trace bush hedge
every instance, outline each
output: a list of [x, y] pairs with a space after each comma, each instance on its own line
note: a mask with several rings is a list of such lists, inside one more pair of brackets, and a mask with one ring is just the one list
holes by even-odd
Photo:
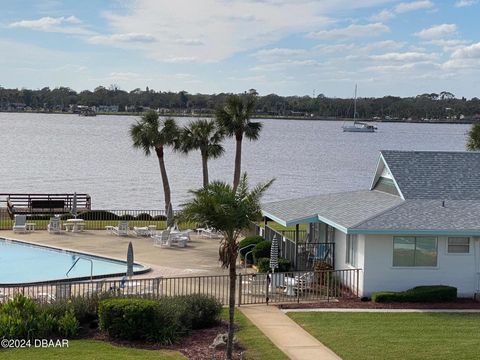
[[255, 245], [265, 240], [260, 236], [248, 236], [239, 242], [240, 256], [241, 260], [244, 260], [245, 256], [246, 253], [252, 251], [253, 247], [251, 246], [246, 249], [241, 250], [243, 248], [250, 245]]
[[372, 301], [381, 303], [394, 302], [445, 302], [454, 301], [457, 297], [457, 288], [443, 285], [434, 285], [432, 286], [420, 286], [401, 292], [394, 292], [386, 291], [376, 292], [372, 294]]
[[254, 260], [254, 264], [258, 263], [259, 259], [264, 258], [268, 258], [270, 257], [271, 247], [272, 242], [267, 240], [265, 240], [260, 242], [253, 248], [252, 252]]
[[[283, 258], [279, 258], [278, 261], [278, 268], [274, 270], [276, 271], [274, 272], [286, 272], [290, 271], [291, 267], [291, 262], [287, 259]], [[260, 258], [256, 265], [259, 272], [266, 272], [270, 271], [270, 259], [268, 258]]]
[[143, 340], [159, 342], [165, 344], [170, 344], [193, 329], [197, 329], [211, 326], [217, 322], [220, 316], [221, 306], [216, 299], [203, 295], [186, 296], [167, 298], [156, 300], [133, 298], [112, 298], [101, 301], [98, 312], [100, 329], [106, 332], [113, 338], [128, 340]]

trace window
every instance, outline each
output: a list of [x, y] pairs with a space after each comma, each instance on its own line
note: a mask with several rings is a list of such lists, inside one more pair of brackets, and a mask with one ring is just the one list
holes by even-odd
[[470, 238], [468, 237], [450, 237], [448, 238], [447, 251], [448, 253], [457, 254], [468, 254], [470, 251]]
[[433, 267], [437, 265], [437, 239], [434, 237], [394, 237], [393, 242], [393, 266], [402, 267], [413, 267], [417, 266]]
[[357, 235], [347, 235], [346, 238], [346, 258], [345, 262], [350, 265], [354, 267], [358, 266], [357, 265]]

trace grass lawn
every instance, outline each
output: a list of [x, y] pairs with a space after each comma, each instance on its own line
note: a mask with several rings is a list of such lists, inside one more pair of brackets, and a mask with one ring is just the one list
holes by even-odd
[[173, 360], [182, 360], [187, 359], [180, 352], [136, 349], [125, 347], [118, 347], [105, 342], [90, 340], [73, 340], [69, 342], [69, 348], [41, 348], [19, 349], [0, 350], [0, 358], [3, 360], [29, 360], [33, 359], [38, 360], [64, 359], [75, 360], [82, 360], [86, 359], [95, 360], [108, 360], [112, 359], [121, 360], [139, 359], [146, 360], [152, 359]]
[[480, 359], [480, 314], [455, 313], [326, 313], [287, 313], [290, 317], [323, 343], [345, 360], [452, 360]]
[[[271, 342], [263, 333], [244, 316], [238, 309], [235, 313], [235, 321], [239, 328], [236, 334], [238, 340], [243, 347], [247, 349], [244, 354], [244, 359], [247, 360], [253, 359], [258, 360], [279, 360], [288, 359], [288, 357]], [[227, 321], [228, 318], [228, 309], [223, 309], [222, 318]]]

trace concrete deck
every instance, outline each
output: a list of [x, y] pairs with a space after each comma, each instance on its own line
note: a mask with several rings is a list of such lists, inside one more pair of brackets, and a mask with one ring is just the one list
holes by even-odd
[[31, 233], [14, 233], [10, 231], [0, 231], [0, 238], [16, 239], [33, 243], [109, 257], [125, 261], [129, 241], [133, 243], [135, 262], [141, 263], [152, 268], [151, 272], [141, 275], [142, 277], [208, 275], [217, 275], [228, 274], [227, 270], [221, 269], [218, 259], [218, 252], [219, 240], [192, 236], [192, 241], [184, 248], [173, 247], [169, 248], [162, 248], [153, 246], [153, 240], [148, 237], [138, 237], [132, 236], [124, 237], [111, 235], [104, 231], [86, 231], [79, 233], [63, 232], [59, 234], [51, 234], [44, 230], [39, 230]]
[[240, 306], [240, 311], [255, 325], [281, 350], [291, 359], [298, 360], [341, 360], [341, 358], [311, 335], [275, 306], [257, 305], [251, 306]]

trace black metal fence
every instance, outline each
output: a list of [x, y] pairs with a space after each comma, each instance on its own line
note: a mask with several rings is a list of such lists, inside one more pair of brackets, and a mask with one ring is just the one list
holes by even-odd
[[[163, 229], [167, 227], [166, 222], [166, 215], [164, 210], [89, 210], [91, 211], [81, 212], [76, 217], [84, 220], [86, 230], [104, 230], [106, 226], [116, 226], [119, 221], [128, 221], [130, 229], [135, 226], [139, 227], [143, 227], [151, 225], [155, 225], [157, 229]], [[27, 222], [35, 224], [35, 229], [42, 230], [46, 230], [51, 217], [57, 214], [32, 214], [27, 216]], [[11, 230], [15, 221], [6, 216], [0, 216], [0, 230]], [[189, 223], [181, 223], [177, 225], [182, 229], [195, 228], [197, 224]], [[74, 217], [70, 214], [60, 215], [61, 221], [66, 221]]]
[[[121, 279], [105, 279], [94, 281], [70, 282], [58, 282], [39, 284], [11, 285], [0, 285], [0, 302], [4, 302], [19, 294], [35, 299], [39, 302], [47, 303], [79, 297], [112, 296], [137, 296], [151, 298], [197, 294], [204, 294], [217, 298], [222, 304], [227, 305], [229, 300], [229, 275], [224, 275], [207, 276], [143, 278]], [[238, 305], [265, 303], [281, 303], [326, 300], [357, 297], [358, 293], [359, 269], [350, 269], [346, 270], [338, 270], [291, 272], [268, 274], [264, 273], [246, 274], [237, 274], [238, 283], [236, 297]]]
[[[303, 271], [314, 270], [316, 265], [321, 262], [334, 269], [335, 243], [309, 243], [306, 238], [307, 234], [306, 231], [299, 232], [298, 240], [295, 242], [295, 237], [296, 231], [292, 230], [283, 231], [283, 232], [275, 230], [267, 226], [265, 228], [261, 227], [257, 224], [253, 224], [255, 234], [262, 236], [264, 239], [272, 241], [276, 235], [279, 248], [279, 256], [289, 260], [295, 270], [299, 270]], [[290, 239], [287, 235], [293, 235]]]

